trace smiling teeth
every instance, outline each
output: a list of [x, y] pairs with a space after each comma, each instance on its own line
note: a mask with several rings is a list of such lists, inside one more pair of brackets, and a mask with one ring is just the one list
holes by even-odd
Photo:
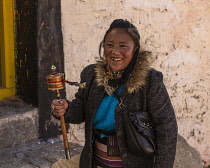
[[120, 58], [110, 58], [114, 61], [120, 61], [122, 59]]

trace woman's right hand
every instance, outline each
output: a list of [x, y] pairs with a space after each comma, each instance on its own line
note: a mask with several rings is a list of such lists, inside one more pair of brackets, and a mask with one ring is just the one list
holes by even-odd
[[68, 104], [66, 100], [64, 99], [56, 99], [52, 101], [51, 110], [51, 111], [53, 114], [54, 115], [57, 117], [59, 117], [65, 114], [68, 108]]

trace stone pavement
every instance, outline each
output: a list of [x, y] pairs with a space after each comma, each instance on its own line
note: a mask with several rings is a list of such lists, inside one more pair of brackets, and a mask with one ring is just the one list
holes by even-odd
[[[49, 139], [46, 141], [36, 141], [5, 151], [0, 153], [0, 168], [51, 168], [52, 164], [56, 168], [69, 168], [73, 166], [71, 161], [71, 165], [69, 166], [69, 162], [65, 160], [65, 154], [63, 145], [63, 141], [56, 139]], [[201, 159], [200, 154], [193, 148], [189, 145], [183, 137], [179, 136], [178, 135], [177, 152], [174, 168], [203, 168], [203, 163]], [[69, 143], [71, 154], [72, 157], [76, 156], [80, 154], [84, 146], [74, 143]], [[67, 166], [63, 165], [67, 164]], [[77, 158], [79, 157], [74, 157]]]
[[[64, 148], [63, 141], [62, 141], [58, 139], [49, 139], [47, 140], [41, 140], [43, 141], [38, 140], [9, 150], [0, 153], [0, 168], [50, 168], [52, 164], [59, 160], [60, 159], [65, 159], [65, 153]], [[78, 144], [73, 143], [69, 143], [71, 154], [72, 158], [73, 157], [80, 154], [83, 147]]]

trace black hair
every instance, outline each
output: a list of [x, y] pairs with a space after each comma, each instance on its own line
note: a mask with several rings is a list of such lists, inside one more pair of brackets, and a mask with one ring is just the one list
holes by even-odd
[[138, 54], [139, 56], [140, 44], [140, 34], [139, 34], [137, 29], [133, 24], [126, 20], [120, 19], [115, 19], [111, 24], [109, 28], [106, 32], [103, 39], [100, 43], [99, 48], [99, 55], [101, 59], [105, 59], [101, 56], [101, 52], [103, 45], [104, 47], [104, 44], [106, 37], [110, 31], [111, 32], [113, 29], [120, 28], [121, 28], [125, 30], [125, 32], [127, 32], [131, 37], [135, 44], [136, 48], [136, 50], [134, 54], [135, 58]]

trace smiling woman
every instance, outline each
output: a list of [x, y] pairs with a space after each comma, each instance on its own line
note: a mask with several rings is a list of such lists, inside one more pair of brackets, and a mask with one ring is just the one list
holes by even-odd
[[[85, 121], [85, 137], [86, 141], [80, 159], [80, 167], [85, 168], [113, 168], [117, 167], [142, 168], [173, 168], [176, 150], [177, 132], [177, 126], [175, 114], [166, 89], [163, 83], [163, 78], [162, 73], [151, 68], [151, 63], [150, 59], [151, 53], [146, 51], [140, 51], [140, 36], [135, 26], [127, 20], [119, 19], [115, 19], [111, 24], [99, 46], [99, 55], [103, 59], [94, 64], [88, 66], [81, 72], [81, 82], [86, 82], [86, 88], [78, 90], [73, 101], [64, 100], [60, 101], [54, 100], [52, 102], [53, 107], [52, 112], [54, 116], [58, 117], [64, 115], [66, 122], [77, 124]], [[131, 148], [131, 140], [138, 136], [138, 140], [133, 142], [141, 141], [140, 134], [132, 132], [133, 134], [128, 133], [128, 122], [125, 122], [126, 115], [131, 114], [132, 111], [133, 116], [140, 116], [137, 114], [144, 114], [144, 120], [148, 115], [151, 120], [142, 121], [138, 118], [135, 123], [143, 124], [138, 129], [145, 133], [145, 128], [155, 130], [156, 139], [152, 130], [149, 135], [150, 139], [154, 137], [154, 140], [145, 142], [142, 144], [156, 144], [157, 148], [157, 152], [152, 153], [152, 156], [141, 150], [134, 152]], [[138, 147], [144, 145], [136, 145], [137, 150], [142, 148]]]

